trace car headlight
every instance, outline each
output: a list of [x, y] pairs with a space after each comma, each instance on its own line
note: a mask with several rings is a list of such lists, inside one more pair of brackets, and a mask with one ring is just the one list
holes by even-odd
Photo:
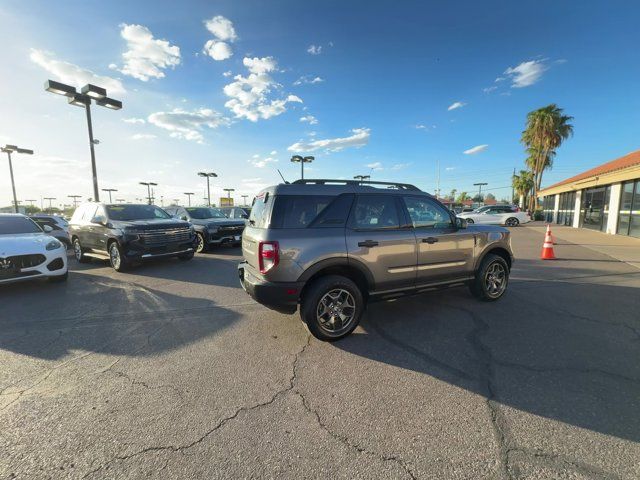
[[52, 239], [45, 247], [47, 251], [49, 251], [57, 249], [61, 247], [62, 247], [62, 243], [60, 241], [53, 239]]

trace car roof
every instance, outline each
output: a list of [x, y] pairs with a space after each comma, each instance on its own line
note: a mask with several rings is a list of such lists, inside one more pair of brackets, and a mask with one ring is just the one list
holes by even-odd
[[373, 182], [369, 181], [365, 182], [336, 179], [307, 179], [303, 180], [298, 180], [292, 183], [283, 183], [269, 187], [261, 191], [261, 194], [268, 193], [272, 195], [338, 195], [347, 193], [404, 194], [408, 193], [412, 194], [433, 197], [430, 193], [425, 192], [410, 184], [391, 182]]
[[18, 213], [0, 213], [0, 217], [23, 217], [28, 218], [26, 215]]

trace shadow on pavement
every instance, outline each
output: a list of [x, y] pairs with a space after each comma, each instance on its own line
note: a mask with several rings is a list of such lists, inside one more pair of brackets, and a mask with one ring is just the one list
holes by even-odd
[[[508, 407], [602, 433], [638, 442], [640, 438], [640, 416], [638, 410], [640, 395], [640, 357], [639, 276], [632, 272], [628, 278], [636, 285], [618, 286], [595, 283], [572, 283], [565, 281], [513, 281], [505, 297], [498, 302], [486, 303], [475, 300], [466, 289], [451, 289], [412, 297], [395, 302], [371, 304], [361, 324], [364, 333], [356, 334], [334, 344], [336, 348], [378, 362], [422, 373], [471, 391]], [[570, 276], [581, 272], [565, 268], [565, 274]]]

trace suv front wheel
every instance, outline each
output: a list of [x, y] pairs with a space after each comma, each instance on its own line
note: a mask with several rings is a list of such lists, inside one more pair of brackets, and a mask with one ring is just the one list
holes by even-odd
[[79, 239], [74, 237], [73, 244], [74, 256], [79, 263], [86, 263], [90, 261], [90, 258], [89, 258], [85, 255]]
[[509, 274], [509, 268], [507, 262], [500, 256], [493, 254], [487, 254], [476, 273], [475, 278], [470, 285], [470, 289], [473, 295], [479, 299], [485, 301], [494, 301], [499, 299], [505, 292], [508, 284]]
[[364, 301], [362, 293], [356, 284], [348, 278], [336, 275], [332, 275], [316, 279], [302, 298], [300, 314], [303, 321], [312, 335], [323, 341], [334, 341], [349, 335], [358, 325], [364, 309]]
[[125, 271], [129, 265], [127, 260], [124, 256], [122, 250], [117, 242], [118, 241], [112, 241], [109, 246], [108, 250], [110, 263], [113, 269], [119, 272]]

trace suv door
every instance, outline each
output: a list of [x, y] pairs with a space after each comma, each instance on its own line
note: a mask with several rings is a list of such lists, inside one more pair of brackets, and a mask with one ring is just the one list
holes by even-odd
[[407, 195], [403, 198], [405, 208], [414, 228], [417, 245], [417, 273], [416, 286], [468, 277], [473, 274], [475, 241], [473, 232], [466, 229], [458, 229], [454, 219], [444, 207], [427, 197]]
[[389, 194], [362, 194], [357, 196], [351, 212], [346, 231], [346, 243], [349, 260], [358, 261], [365, 265], [373, 275], [375, 284], [372, 289], [378, 292], [397, 289], [413, 288], [415, 285], [417, 256], [416, 239], [413, 229], [407, 224], [398, 195]]
[[106, 223], [108, 219], [104, 207], [98, 204], [97, 209], [90, 209], [93, 211], [92, 215], [86, 217], [87, 222], [87, 230], [85, 246], [97, 251], [106, 251], [107, 237], [107, 227], [98, 221]]

